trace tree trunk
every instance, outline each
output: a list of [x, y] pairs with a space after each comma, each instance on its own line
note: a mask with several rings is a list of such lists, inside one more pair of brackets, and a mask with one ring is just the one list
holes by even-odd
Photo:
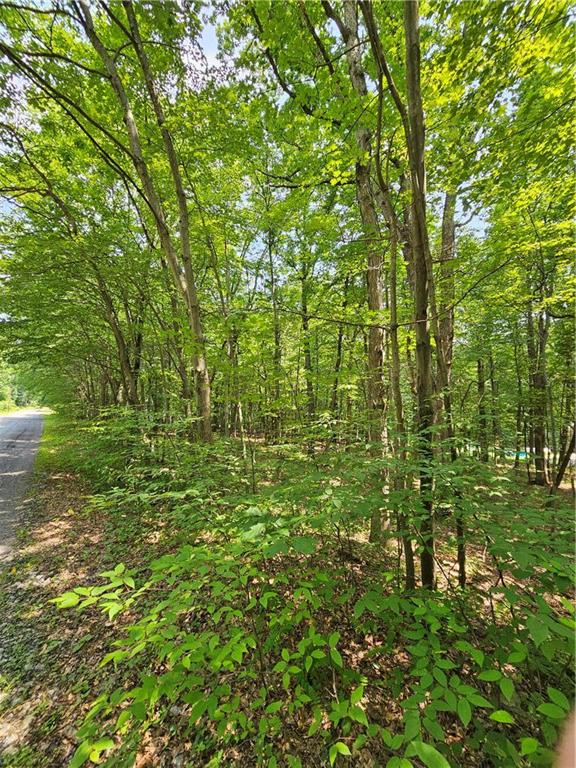
[[310, 337], [308, 299], [309, 283], [308, 279], [309, 275], [307, 266], [303, 264], [301, 275], [301, 316], [303, 343], [304, 367], [304, 371], [306, 394], [306, 416], [308, 436], [308, 454], [314, 455], [314, 440], [312, 434], [313, 426], [315, 418], [315, 398], [313, 378], [312, 356], [311, 351]]
[[431, 467], [433, 460], [433, 442], [432, 431], [433, 421], [431, 368], [432, 356], [428, 314], [430, 253], [426, 217], [425, 163], [424, 155], [425, 141], [424, 117], [421, 97], [420, 76], [419, 5], [416, 0], [406, 0], [403, 4], [406, 53], [406, 80], [408, 101], [409, 127], [407, 142], [410, 165], [411, 211], [411, 245], [414, 274], [414, 312], [416, 344], [418, 441], [420, 469], [420, 492], [424, 515], [421, 527], [422, 545], [421, 561], [422, 585], [431, 590], [434, 586], [434, 542], [433, 481]]
[[[333, 417], [339, 418], [339, 377], [342, 364], [344, 336], [344, 325], [340, 322], [338, 329], [336, 356], [334, 367], [334, 378], [332, 388], [330, 404], [330, 411]], [[348, 303], [348, 292], [350, 279], [347, 275], [344, 281], [342, 309], [344, 313]]]
[[[392, 395], [395, 409], [396, 425], [396, 451], [403, 463], [407, 460], [407, 440], [402, 395], [400, 384], [400, 354], [398, 336], [397, 292], [398, 233], [396, 222], [390, 219], [390, 269], [389, 284], [390, 306], [390, 343], [391, 361], [390, 372]], [[409, 526], [410, 522], [402, 510], [398, 511], [398, 526], [400, 530], [405, 561], [405, 584], [407, 590], [413, 590], [416, 585], [414, 554]], [[394, 488], [399, 490], [405, 487], [406, 479], [404, 472], [400, 473], [396, 470], [394, 480]]]
[[572, 453], [574, 453], [576, 445], [576, 423], [573, 427], [571, 440], [566, 449], [563, 457], [561, 461], [555, 478], [550, 490], [551, 495], [557, 491], [561, 483], [570, 460]]
[[477, 364], [478, 417], [478, 439], [480, 456], [480, 460], [487, 463], [489, 459], [488, 448], [488, 436], [486, 407], [485, 394], [485, 382], [484, 363], [482, 359], [478, 359]]
[[444, 409], [445, 429], [445, 436], [450, 443], [450, 454], [452, 461], [456, 458], [455, 453], [451, 387], [453, 356], [455, 287], [454, 278], [455, 238], [455, 218], [456, 194], [447, 192], [445, 196], [442, 223], [441, 251], [439, 261], [439, 277], [438, 326], [437, 353], [439, 361], [438, 370], [438, 383], [441, 394]]
[[[383, 307], [381, 278], [382, 264], [382, 250], [381, 237], [370, 177], [371, 137], [369, 129], [360, 124], [356, 129], [356, 142], [363, 158], [356, 162], [355, 171], [356, 193], [367, 252], [367, 270], [366, 274], [368, 301], [368, 307], [371, 312], [371, 322], [368, 335], [368, 360], [367, 383], [369, 440], [379, 445], [379, 451], [385, 450], [385, 389], [383, 372], [384, 352], [384, 330], [379, 320]], [[344, 2], [343, 19], [336, 15], [330, 5], [325, 3], [324, 8], [328, 16], [336, 21], [345, 46], [350, 80], [356, 93], [364, 100], [368, 93], [365, 74], [362, 64], [362, 51], [358, 33], [358, 20], [356, 3], [351, 0]], [[370, 541], [377, 541], [381, 535], [381, 510], [375, 510], [371, 519]]]
[[535, 474], [534, 473], [534, 484], [544, 486], [549, 482], [545, 455], [546, 443], [546, 421], [547, 383], [545, 357], [548, 332], [549, 318], [544, 316], [543, 311], [538, 311], [537, 336], [535, 332], [533, 312], [531, 302], [527, 308], [527, 345], [528, 349], [529, 377], [531, 387], [530, 398], [531, 431], [532, 437]]
[[490, 349], [489, 358], [489, 375], [491, 391], [491, 409], [492, 433], [495, 459], [501, 456], [501, 434], [498, 395], [498, 384], [495, 373], [495, 368], [493, 355]]
[[281, 397], [282, 355], [282, 347], [281, 328], [277, 297], [277, 286], [274, 265], [274, 236], [272, 231], [268, 229], [266, 241], [268, 260], [270, 284], [270, 295], [272, 306], [274, 344], [273, 359], [273, 388], [274, 436], [276, 440], [280, 440], [282, 432]]

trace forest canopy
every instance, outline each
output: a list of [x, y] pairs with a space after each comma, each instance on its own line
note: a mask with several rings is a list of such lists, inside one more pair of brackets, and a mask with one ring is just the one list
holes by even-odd
[[574, 12], [564, 0], [246, 0], [182, 1], [0, 0], [0, 283], [1, 397], [8, 400], [8, 376], [18, 390], [74, 420], [86, 434], [76, 469], [91, 474], [96, 503], [121, 529], [133, 518], [131, 541], [156, 523], [165, 555], [138, 541], [139, 562], [104, 574], [109, 586], [66, 592], [59, 605], [129, 617], [115, 629], [118, 645], [105, 659], [140, 683], [111, 682], [88, 711], [71, 766], [106, 757], [106, 766], [133, 765], [147, 729], [166, 737], [174, 708], [185, 715], [188, 765], [380, 765], [392, 768], [550, 765], [572, 694], [573, 626], [571, 604], [573, 531], [569, 489], [574, 450]]

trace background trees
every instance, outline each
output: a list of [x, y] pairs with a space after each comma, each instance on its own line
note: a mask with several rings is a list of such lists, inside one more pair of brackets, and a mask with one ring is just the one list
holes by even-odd
[[[574, 446], [573, 197], [571, 181], [571, 8], [564, 2], [373, 2], [369, 0], [243, 1], [221, 4], [75, 1], [37, 6], [0, 0], [0, 194], [1, 403], [26, 392], [96, 424], [95, 456], [86, 463], [103, 490], [98, 502], [133, 545], [148, 522], [171, 554], [151, 565], [153, 575], [134, 599], [139, 611], [130, 638], [146, 636], [154, 668], [139, 688], [106, 699], [104, 720], [127, 700], [118, 733], [132, 717], [139, 727], [165, 693], [192, 707], [190, 724], [210, 720], [198, 738], [200, 759], [219, 742], [253, 744], [259, 760], [272, 768], [282, 709], [297, 733], [324, 739], [329, 764], [369, 744], [388, 766], [464, 764], [547, 765], [568, 700], [553, 681], [570, 667], [566, 550], [569, 525], [525, 483], [547, 487], [565, 471]], [[111, 620], [125, 603], [102, 592], [70, 592], [62, 604], [102, 603]], [[381, 689], [387, 701], [402, 702], [398, 734], [376, 724]], [[222, 677], [232, 671], [259, 686], [242, 697], [254, 703], [258, 723]], [[381, 646], [387, 655], [372, 696], [366, 670]], [[165, 596], [151, 619], [145, 594], [150, 585]], [[211, 624], [188, 631], [190, 601]], [[121, 564], [109, 589], [136, 589]], [[167, 636], [145, 634], [160, 615]], [[113, 660], [133, 659], [131, 638]], [[337, 646], [342, 633], [349, 648], [348, 669]], [[86, 725], [89, 760], [95, 720]], [[188, 641], [200, 655], [181, 656]], [[365, 655], [359, 638], [373, 638]], [[504, 734], [520, 720], [514, 739]]]
[[[208, 67], [199, 42], [203, 21], [197, 12], [170, 4], [69, 5], [37, 10], [6, 3], [2, 10], [4, 79], [2, 189], [9, 203], [3, 229], [5, 335], [10, 359], [34, 364], [65, 399], [73, 395], [88, 412], [115, 403], [159, 413], [165, 419], [187, 416], [200, 436], [253, 434], [274, 441], [299, 432], [313, 454], [319, 439], [368, 440], [378, 456], [416, 450], [424, 510], [415, 534], [428, 544], [422, 549], [423, 582], [434, 585], [432, 463], [465, 450], [494, 461], [509, 451], [526, 452], [529, 475], [538, 484], [547, 483], [572, 430], [570, 326], [570, 206], [567, 157], [570, 105], [566, 73], [570, 40], [564, 6], [496, 3], [469, 8], [450, 2], [427, 9], [419, 28], [417, 5], [354, 3], [240, 3], [220, 17], [223, 65]], [[378, 539], [382, 522], [379, 508], [373, 510], [371, 538]], [[402, 471], [392, 484], [411, 482]]]

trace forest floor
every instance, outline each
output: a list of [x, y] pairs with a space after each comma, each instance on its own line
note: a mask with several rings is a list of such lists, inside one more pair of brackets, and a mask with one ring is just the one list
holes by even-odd
[[93, 578], [103, 567], [106, 557], [102, 544], [102, 518], [81, 512], [85, 503], [86, 490], [78, 478], [66, 473], [42, 472], [37, 475], [34, 508], [30, 510], [24, 532], [19, 536], [18, 551], [9, 568], [0, 575], [0, 704], [0, 765], [26, 768], [34, 766], [64, 766], [76, 747], [75, 726], [83, 698], [91, 692], [98, 661], [106, 646], [106, 628], [99, 616], [91, 617], [58, 612], [47, 602], [72, 586]]
[[[59, 768], [68, 764], [78, 747], [77, 727], [99, 693], [117, 684], [126, 687], [126, 676], [108, 664], [104, 671], [99, 667], [120, 627], [130, 619], [129, 613], [112, 619], [94, 608], [80, 612], [59, 610], [49, 601], [80, 585], [97, 585], [101, 573], [122, 561], [129, 572], [137, 572], [163, 553], [175, 551], [181, 540], [175, 530], [168, 537], [159, 519], [118, 525], [117, 513], [88, 504], [92, 490], [85, 477], [68, 469], [74, 461], [73, 446], [63, 444], [71, 433], [55, 434], [50, 428], [38, 459], [35, 483], [35, 501], [18, 541], [17, 554], [9, 568], [0, 574], [0, 764], [4, 768]], [[313, 568], [336, 570], [340, 593], [377, 581], [382, 573], [391, 582], [397, 550], [375, 552], [362, 534], [342, 540], [324, 541], [323, 551], [313, 555]], [[321, 605], [316, 616], [324, 634], [339, 630], [339, 647], [346, 664], [362, 675], [392, 676], [395, 666], [406, 666], [407, 650], [398, 646], [392, 656], [377, 657], [381, 641], [369, 625], [361, 634], [338, 608], [332, 615]], [[148, 731], [137, 751], [135, 766], [208, 766], [203, 757], [190, 761], [190, 738], [178, 726], [183, 710], [175, 705], [166, 712], [160, 727]], [[486, 614], [497, 612], [499, 579], [503, 593], [513, 585], [527, 592], [532, 578], [517, 571], [503, 575], [497, 561], [488, 552], [487, 542], [481, 537], [469, 544], [468, 559], [470, 585], [486, 602]], [[306, 736], [309, 724], [289, 717], [282, 736], [285, 751], [298, 755], [302, 766], [324, 765], [323, 742]], [[456, 582], [452, 532], [448, 520], [440, 520], [439, 552], [439, 588], [453, 590]], [[542, 490], [527, 486], [523, 477], [509, 487], [505, 509], [530, 510], [540, 518], [545, 507]], [[402, 710], [376, 687], [363, 706], [371, 721], [377, 720], [394, 730], [394, 723], [402, 720]], [[221, 765], [255, 765], [242, 743], [224, 750]], [[354, 751], [353, 766], [379, 765], [380, 758], [369, 744]], [[287, 563], [298, 572], [300, 559], [287, 556], [271, 561], [270, 584]], [[443, 724], [446, 741], [459, 741], [463, 735], [462, 722]], [[482, 638], [483, 629], [477, 618], [472, 619], [466, 638]], [[562, 488], [560, 504], [565, 514], [572, 505], [569, 488]], [[461, 764], [485, 766], [498, 764], [469, 755]], [[556, 507], [541, 524], [552, 533], [558, 513]], [[243, 682], [247, 698], [256, 696], [249, 678]], [[298, 582], [285, 584], [285, 594], [294, 595]], [[531, 682], [521, 675], [517, 695]], [[489, 653], [491, 640], [487, 638], [485, 651]], [[550, 604], [559, 603], [551, 594]]]

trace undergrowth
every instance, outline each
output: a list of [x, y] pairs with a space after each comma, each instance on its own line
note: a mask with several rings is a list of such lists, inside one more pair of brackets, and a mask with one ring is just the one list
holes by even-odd
[[[346, 451], [327, 444], [310, 456], [291, 444], [268, 446], [256, 441], [245, 459], [236, 440], [220, 440], [209, 447], [188, 443], [186, 424], [157, 424], [148, 417], [111, 413], [92, 423], [57, 421], [39, 460], [79, 468], [94, 490], [88, 507], [105, 517], [112, 564], [97, 583], [81, 585], [55, 600], [58, 607], [103, 612], [116, 628], [107, 654], [100, 660], [103, 676], [114, 666], [113, 682], [94, 701], [78, 732], [81, 742], [70, 764], [74, 768], [90, 761], [108, 766], [132, 766], [143, 751], [155, 755], [153, 765], [169, 765], [167, 754], [180, 753], [183, 766], [289, 766], [336, 765], [445, 768], [449, 766], [550, 766], [560, 729], [571, 706], [574, 622], [570, 594], [573, 575], [572, 515], [568, 500], [549, 506], [544, 495], [504, 468], [497, 473], [469, 457], [437, 468], [436, 484], [439, 580], [436, 591], [404, 591], [400, 547], [391, 531], [376, 545], [366, 541], [367, 522], [375, 506], [383, 506], [380, 480], [385, 464], [362, 445]], [[456, 503], [467, 525], [468, 587], [457, 588], [453, 512]], [[409, 490], [389, 493], [384, 507], [394, 522], [399, 511], [418, 528], [418, 496]], [[150, 561], [151, 546], [166, 553]]]

